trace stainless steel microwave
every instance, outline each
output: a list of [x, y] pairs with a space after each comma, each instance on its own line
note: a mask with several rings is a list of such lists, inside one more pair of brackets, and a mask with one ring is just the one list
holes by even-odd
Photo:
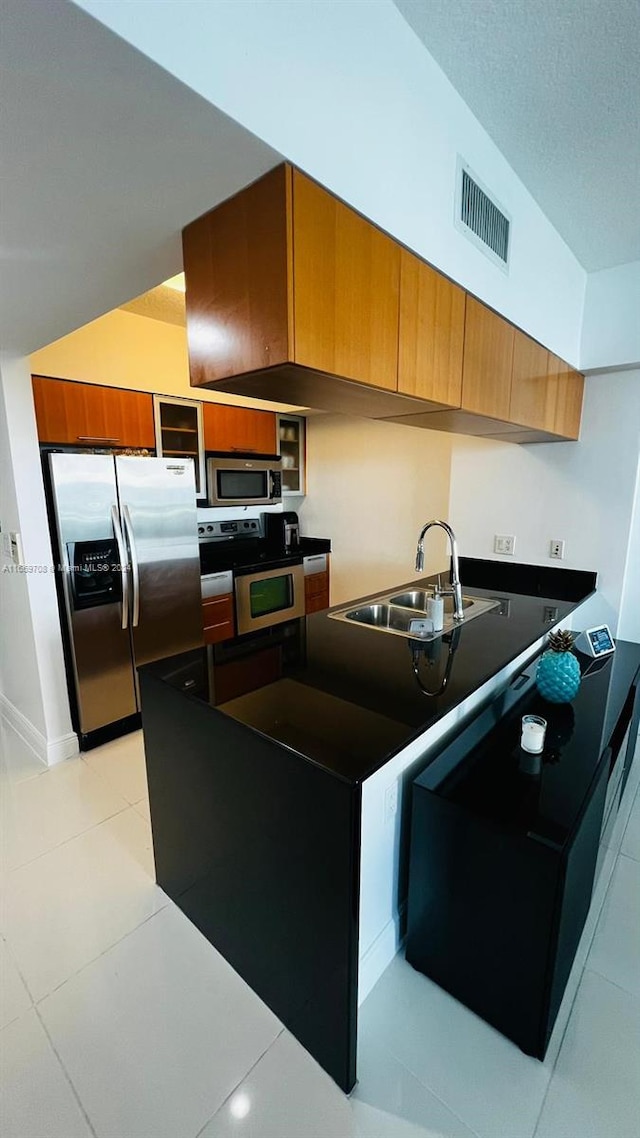
[[206, 464], [207, 478], [207, 501], [210, 506], [234, 506], [279, 504], [282, 500], [282, 462], [279, 456], [259, 458], [251, 455], [208, 455]]

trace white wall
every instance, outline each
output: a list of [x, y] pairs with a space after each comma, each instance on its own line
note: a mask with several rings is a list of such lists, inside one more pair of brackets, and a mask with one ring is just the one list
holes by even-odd
[[[464, 555], [494, 559], [493, 540], [495, 532], [516, 535], [516, 561], [598, 571], [598, 595], [581, 614], [585, 620], [606, 621], [615, 633], [621, 605], [640, 453], [640, 371], [591, 376], [586, 380], [581, 439], [576, 443], [545, 444], [520, 446], [457, 436], [453, 445], [450, 518]], [[547, 549], [552, 538], [566, 541], [564, 562], [550, 561]]]
[[631, 263], [589, 274], [586, 288], [580, 357], [580, 369], [628, 368], [640, 367], [640, 261]]
[[640, 465], [639, 463], [636, 485], [634, 508], [631, 522], [625, 579], [620, 610], [620, 619], [618, 629], [618, 635], [623, 639], [640, 642]]
[[[245, 0], [241, 3], [218, 0], [185, 4], [180, 0], [145, 5], [125, 0], [76, 0], [85, 9], [341, 197], [573, 364], [577, 364], [586, 274], [488, 136], [390, 0]], [[511, 267], [507, 277], [453, 227], [456, 154], [460, 153], [513, 217]]]
[[[338, 415], [325, 415], [307, 419], [308, 495], [300, 509], [301, 531], [307, 535], [332, 538], [331, 604], [336, 604], [402, 583], [415, 576], [414, 566], [417, 537], [424, 522], [434, 517], [447, 517], [448, 511], [452, 437], [444, 433]], [[442, 535], [430, 533], [425, 550], [425, 574], [448, 569], [448, 557]]]
[[225, 394], [190, 388], [186, 332], [184, 327], [117, 309], [105, 315], [29, 356], [32, 373], [105, 385], [143, 390], [213, 402], [280, 408], [281, 405]]
[[0, 518], [3, 529], [20, 531], [25, 565], [34, 572], [2, 572], [0, 610], [2, 634], [0, 644], [0, 673], [3, 693], [2, 711], [44, 762], [56, 762], [77, 752], [77, 739], [71, 728], [63, 655], [37, 439], [29, 370], [26, 360], [4, 358], [0, 362], [2, 401], [0, 417]]

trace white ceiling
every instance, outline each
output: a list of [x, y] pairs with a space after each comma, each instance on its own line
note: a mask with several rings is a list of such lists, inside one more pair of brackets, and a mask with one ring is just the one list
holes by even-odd
[[0, 151], [2, 158], [0, 193], [0, 347], [6, 352], [29, 353], [136, 296], [182, 270], [180, 233], [185, 224], [277, 164], [280, 156], [67, 0], [0, 0]]
[[394, 0], [398, 8], [587, 271], [593, 271], [640, 259], [640, 1], [634, 0]]
[[[27, 354], [154, 287], [181, 269], [180, 230], [190, 221], [280, 161], [282, 157], [67, 0], [0, 0], [0, 151], [2, 155], [0, 194], [0, 349]], [[608, 12], [598, 0], [397, 0], [398, 5], [588, 270], [640, 258], [639, 208], [640, 109], [638, 105], [638, 0], [611, 0]]]

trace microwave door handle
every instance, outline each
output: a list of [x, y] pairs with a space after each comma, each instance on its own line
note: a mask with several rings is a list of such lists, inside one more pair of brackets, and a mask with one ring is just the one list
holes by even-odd
[[123, 516], [126, 535], [130, 553], [132, 573], [132, 628], [138, 627], [140, 614], [140, 590], [139, 565], [134, 537], [134, 533], [129, 510], [129, 507], [125, 504], [123, 507]]
[[111, 518], [117, 546], [120, 566], [122, 593], [122, 600], [121, 605], [122, 609], [121, 624], [121, 628], [125, 630], [128, 624], [129, 602], [129, 581], [128, 568], [122, 531], [120, 525], [119, 515], [115, 503], [111, 508]]

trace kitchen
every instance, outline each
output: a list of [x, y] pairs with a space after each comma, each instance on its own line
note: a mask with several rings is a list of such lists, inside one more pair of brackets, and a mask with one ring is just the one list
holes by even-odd
[[[340, 518], [331, 520], [337, 530], [333, 536], [333, 580], [348, 571], [346, 557], [341, 568], [336, 552], [339, 539], [356, 569], [352, 582], [333, 598], [336, 603], [407, 580], [412, 570], [416, 536], [423, 522], [430, 516], [449, 517], [461, 540], [463, 552], [491, 558], [494, 533], [516, 534], [518, 561], [545, 562], [550, 538], [566, 539], [567, 563], [586, 568], [606, 566], [612, 532], [617, 542], [617, 522], [623, 530], [622, 517], [611, 519], [611, 503], [627, 482], [624, 475], [626, 429], [631, 441], [631, 427], [619, 414], [617, 423], [607, 416], [607, 393], [592, 380], [593, 394], [577, 459], [566, 460], [549, 454], [536, 458], [503, 444], [427, 435], [398, 426], [320, 416], [309, 422], [310, 487], [322, 485], [323, 493], [310, 494], [299, 512], [305, 533], [329, 535], [328, 513], [335, 514], [336, 499], [346, 504]], [[568, 480], [594, 488], [598, 457], [602, 451], [602, 426], [612, 454], [611, 481], [589, 498], [593, 521], [586, 534], [580, 519], [580, 499], [568, 485]], [[627, 393], [624, 376], [609, 379], [608, 396], [620, 410]], [[540, 496], [558, 511], [558, 522], [551, 527], [532, 508]], [[397, 483], [391, 490], [379, 479], [380, 455]], [[326, 520], [303, 519], [307, 509], [326, 513]], [[32, 371], [64, 376], [60, 369], [33, 366]], [[370, 576], [366, 584], [353, 586], [361, 570]], [[77, 369], [72, 378], [90, 381], [90, 374]], [[432, 567], [445, 563], [444, 546], [440, 563], [434, 549]], [[615, 608], [615, 585], [605, 602]], [[441, 494], [441, 503], [432, 502], [426, 495]], [[557, 351], [566, 351], [556, 336]], [[312, 456], [322, 455], [323, 461], [314, 463]], [[596, 619], [612, 619], [607, 611]], [[347, 455], [350, 477], [345, 478]], [[353, 518], [364, 519], [356, 528]], [[563, 526], [574, 525], [571, 535]], [[615, 557], [619, 561], [620, 547], [616, 546]], [[371, 640], [381, 633], [368, 633]], [[139, 388], [141, 379], [130, 384]]]
[[[286, 560], [288, 554], [303, 554], [305, 547], [310, 554], [311, 546], [302, 546], [299, 540], [296, 515], [283, 514], [279, 512], [262, 514], [258, 508], [265, 505], [268, 509], [270, 496], [279, 497], [281, 482], [287, 478], [287, 469], [296, 472], [301, 464], [298, 457], [294, 458], [294, 464], [276, 471], [273, 467], [273, 460], [244, 456], [239, 456], [231, 459], [223, 453], [215, 457], [211, 452], [212, 448], [208, 443], [204, 451], [210, 453], [206, 460], [206, 478], [200, 482], [199, 493], [204, 496], [206, 480], [207, 500], [213, 509], [201, 508], [199, 512], [199, 523], [202, 567], [206, 570], [204, 579], [215, 589], [224, 590], [206, 597], [206, 604], [232, 604], [233, 600], [230, 573], [230, 568], [235, 573], [243, 564], [243, 553], [245, 566], [255, 566], [266, 554], [257, 552], [258, 548], [271, 547], [272, 553], [277, 561]], [[222, 646], [219, 652], [215, 649], [208, 654], [209, 663], [208, 667], [213, 669], [213, 689], [212, 702], [225, 704], [245, 695], [252, 690], [257, 690], [265, 683], [276, 681], [281, 674], [276, 666], [275, 672], [270, 670], [266, 677], [251, 667], [251, 642], [245, 655], [250, 664], [245, 670], [248, 674], [248, 678], [242, 678], [242, 671], [236, 672], [232, 688], [223, 679], [228, 661], [234, 661], [238, 668], [242, 665], [242, 636], [252, 633], [252, 624], [244, 625], [241, 604], [242, 595], [236, 578], [235, 589], [236, 630], [240, 637], [237, 653], [235, 649], [233, 616], [227, 612], [226, 619], [220, 623], [211, 625], [212, 635], [208, 638], [211, 644], [219, 642]], [[501, 664], [496, 661], [497, 672], [484, 671], [484, 680], [496, 679], [493, 686], [485, 687], [476, 668], [474, 680], [466, 690], [466, 695], [462, 697], [463, 702], [477, 689], [477, 697], [464, 714], [468, 715], [472, 706], [476, 709], [481, 706], [482, 701], [486, 701], [490, 694], [516, 674], [513, 667], [505, 671], [505, 665], [515, 656], [520, 668], [535, 649], [540, 647], [545, 630], [545, 624], [554, 623], [569, 615], [573, 606], [563, 609], [559, 602], [560, 597], [564, 596], [564, 585], [557, 593], [553, 591], [556, 586], [548, 586], [549, 574], [540, 569], [538, 573], [540, 580], [534, 591], [551, 601], [555, 599], [558, 603], [552, 606], [553, 616], [549, 618], [542, 615], [546, 610], [544, 606], [539, 609], [538, 622], [531, 625], [531, 631], [516, 643], [511, 641]], [[523, 567], [517, 565], [513, 567], [515, 573], [509, 573], [498, 561], [493, 568], [494, 577], [488, 582], [489, 588], [500, 589], [504, 596], [490, 598], [489, 608], [499, 606], [498, 617], [504, 608], [505, 615], [519, 623], [523, 618], [517, 615], [524, 602], [519, 600], [516, 594], [526, 592], [517, 582], [517, 571]], [[383, 952], [377, 947], [378, 960], [373, 969], [367, 964], [366, 955], [361, 954], [360, 965], [362, 974], [366, 979], [361, 997], [367, 993], [383, 972], [385, 964], [392, 958], [403, 938], [400, 930], [398, 909], [392, 909], [390, 914], [391, 920], [391, 938]], [[379, 843], [382, 847], [392, 839], [391, 858], [393, 862], [395, 843], [400, 840], [401, 859], [407, 856], [406, 817], [402, 834], [397, 825], [385, 836], [380, 837], [376, 831], [378, 827], [373, 827], [373, 845], [369, 854], [362, 850], [363, 864], [363, 888], [365, 896], [369, 887], [366, 884], [367, 863], [369, 857], [379, 860], [379, 854], [375, 848]], [[295, 635], [295, 625], [303, 611], [294, 604], [295, 589], [288, 593], [288, 603], [282, 615], [288, 618], [285, 628], [289, 625], [289, 634], [294, 635], [287, 648], [287, 654], [281, 660], [296, 660]], [[282, 414], [279, 420], [279, 449], [287, 456], [290, 446], [295, 443], [295, 429], [301, 430], [301, 420]], [[324, 1063], [345, 1090], [350, 1090], [355, 1077], [355, 1037], [351, 1037], [350, 1046], [350, 1058], [348, 1064], [349, 1074], [336, 1074], [337, 1069], [325, 1059]], [[52, 384], [64, 382], [36, 378], [36, 406], [41, 438], [47, 440], [43, 434], [45, 418], [42, 390], [50, 390]], [[594, 580], [588, 580], [589, 574], [573, 572], [573, 579], [584, 578], [584, 582], [577, 585], [577, 591], [568, 595], [575, 604], [594, 594]], [[155, 810], [159, 801], [166, 797], [166, 790], [154, 790], [153, 764], [154, 760], [153, 751], [148, 751], [148, 759], [150, 776], [152, 783], [152, 825], [154, 825]], [[444, 685], [449, 680], [449, 668], [455, 669], [454, 655], [458, 647], [449, 636]], [[415, 749], [407, 759], [402, 759], [402, 771], [408, 771], [411, 762], [411, 773], [415, 773], [416, 762], [424, 751], [424, 742], [416, 753]], [[267, 612], [264, 616], [260, 615], [253, 628], [271, 630], [278, 622]], [[162, 824], [153, 827], [156, 834], [156, 854], [162, 866], [164, 856], [163, 849]], [[424, 413], [419, 402], [407, 401], [399, 408], [403, 411], [411, 410], [419, 419], [423, 419]], [[483, 583], [473, 579], [473, 566], [466, 560], [464, 581], [466, 586], [473, 587]], [[383, 402], [383, 396], [376, 396], [375, 410], [383, 407], [385, 413], [395, 410], [393, 403], [395, 396], [391, 396], [390, 402]], [[188, 664], [186, 666], [185, 691], [193, 685], [195, 691], [203, 681], [191, 675]], [[380, 581], [388, 587], [394, 583], [399, 591], [406, 579], [405, 575], [393, 578], [385, 577]], [[370, 946], [382, 935], [389, 937], [388, 933], [377, 925], [367, 942]], [[261, 485], [251, 491], [241, 489], [239, 479], [246, 478], [250, 484], [257, 480]], [[173, 870], [165, 868], [158, 879], [168, 888], [166, 883], [172, 878]], [[324, 546], [316, 545], [315, 555], [326, 559], [328, 544], [328, 540]], [[157, 416], [163, 441], [162, 401], [158, 399], [156, 405], [161, 404]], [[274, 637], [270, 642], [279, 651], [284, 651], [285, 642]], [[277, 1001], [267, 1000], [282, 1015], [286, 1022], [290, 1022]], [[382, 425], [384, 431], [403, 430], [392, 423], [386, 423]], [[483, 644], [482, 636], [478, 631], [479, 625], [473, 629], [477, 634], [475, 638], [478, 649]], [[235, 507], [223, 506], [223, 502], [229, 502], [229, 493], [235, 494]], [[173, 434], [168, 434], [172, 454], [175, 459], [175, 442]], [[349, 996], [350, 1006], [357, 999], [358, 991], [357, 986]], [[165, 724], [162, 733], [166, 739], [171, 735], [170, 724]], [[188, 428], [173, 425], [165, 430], [176, 432], [183, 431]], [[363, 815], [362, 823], [363, 833], [372, 825]], [[210, 405], [206, 405], [212, 421], [218, 412]], [[272, 535], [275, 531], [275, 522], [280, 521], [278, 536], [275, 543]], [[180, 887], [176, 885], [177, 893], [168, 890], [180, 904]], [[364, 928], [370, 919], [364, 911], [360, 916]], [[180, 811], [181, 816], [185, 818], [189, 830], [192, 825], [187, 813]], [[384, 685], [375, 697], [381, 702], [384, 698]], [[172, 409], [168, 398], [164, 404], [165, 414]], [[495, 637], [496, 628], [486, 629], [486, 634]], [[446, 704], [439, 710], [437, 718], [442, 718], [446, 709]], [[314, 607], [323, 608], [329, 597], [323, 597], [322, 602]], [[283, 708], [282, 713], [286, 722], [291, 713]], [[422, 720], [423, 734], [428, 722], [423, 714]], [[472, 607], [478, 603], [467, 597], [467, 603]], [[336, 662], [324, 666], [336, 671]], [[176, 800], [178, 792], [174, 790], [173, 794], [169, 796], [172, 801]], [[496, 429], [493, 420], [489, 424], [490, 433]], [[458, 661], [458, 667], [469, 668], [471, 664], [461, 665], [461, 657]], [[564, 578], [572, 578], [571, 572], [564, 570]], [[250, 575], [244, 575], [245, 582], [250, 585], [251, 579]], [[285, 548], [285, 532], [288, 536], [289, 549]], [[42, 365], [43, 353], [37, 361], [43, 371]], [[50, 362], [45, 364], [46, 370], [51, 371], [52, 366]], [[563, 570], [558, 570], [555, 575], [563, 578]], [[405, 434], [419, 433], [404, 428]], [[301, 542], [314, 542], [311, 538], [303, 538]], [[59, 461], [56, 455], [52, 455], [52, 463]], [[315, 609], [307, 606], [306, 613], [311, 613]], [[271, 711], [268, 717], [270, 719], [278, 711]], [[361, 584], [358, 591], [361, 596], [364, 591]], [[449, 710], [454, 710], [457, 704], [449, 705]], [[438, 693], [425, 690], [425, 694], [440, 694]], [[505, 324], [506, 329], [513, 335], [512, 329]], [[365, 633], [365, 648], [367, 643], [367, 637], [371, 633]], [[315, 1054], [313, 1042], [308, 1045]], [[174, 822], [169, 822], [169, 829], [174, 828]], [[400, 896], [400, 908], [404, 903], [403, 897]], [[354, 592], [346, 595], [354, 600]], [[303, 1031], [302, 1037], [307, 1043], [307, 1036]], [[442, 737], [441, 732], [439, 736], [431, 736], [434, 740]], [[189, 278], [189, 266], [187, 262], [187, 281]], [[303, 556], [299, 556], [295, 560], [302, 562]], [[388, 787], [384, 786], [383, 791], [388, 794]], [[264, 646], [271, 651], [265, 639]], [[397, 888], [397, 883], [392, 882], [393, 889]], [[419, 572], [421, 567], [416, 562], [416, 568]], [[347, 425], [351, 427], [351, 420], [347, 419]], [[393, 731], [397, 733], [398, 725], [396, 724]], [[455, 681], [450, 690], [454, 690], [456, 686]], [[290, 573], [288, 566], [283, 572]], [[180, 412], [180, 403], [175, 405]], [[235, 452], [241, 451], [241, 447], [237, 447]], [[232, 952], [230, 959], [236, 960]], [[261, 467], [263, 478], [259, 477]], [[236, 512], [240, 506], [243, 512]], [[518, 432], [522, 431], [523, 427], [518, 427]], [[270, 449], [265, 444], [264, 451]], [[177, 670], [181, 675], [181, 665]], [[304, 739], [304, 729], [300, 738]], [[353, 1007], [349, 1015], [353, 1017]], [[275, 449], [275, 440], [271, 449]], [[228, 651], [224, 646], [228, 642]], [[242, 832], [238, 824], [238, 833]], [[258, 579], [265, 574], [258, 574]], [[474, 422], [472, 430], [477, 426]], [[430, 556], [431, 544], [428, 548]], [[471, 611], [466, 619], [470, 619]], [[378, 730], [382, 730], [381, 722]], [[366, 394], [366, 388], [361, 390]], [[259, 984], [256, 989], [261, 990]], [[436, 561], [435, 568], [439, 567]], [[56, 440], [49, 438], [50, 442]], [[159, 674], [156, 669], [154, 674]], [[428, 437], [432, 437], [432, 431]], [[154, 797], [159, 794], [160, 798]]]

